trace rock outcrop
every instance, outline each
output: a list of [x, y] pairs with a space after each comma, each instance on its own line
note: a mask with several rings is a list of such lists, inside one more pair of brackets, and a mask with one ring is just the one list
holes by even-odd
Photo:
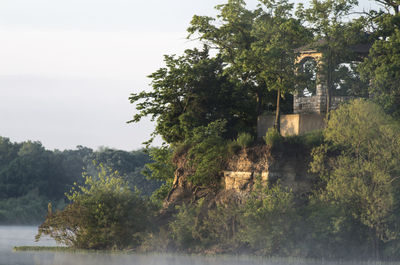
[[215, 176], [219, 185], [211, 187], [196, 187], [187, 180], [187, 176], [194, 172], [186, 166], [188, 162], [184, 154], [176, 159], [177, 168], [173, 187], [165, 202], [165, 207], [185, 202], [194, 201], [200, 198], [206, 198], [211, 201], [217, 198], [221, 201], [230, 200], [232, 196], [237, 197], [243, 197], [251, 191], [255, 182], [260, 179], [262, 183], [275, 183], [278, 181], [299, 195], [306, 194], [311, 190], [311, 180], [312, 178], [308, 172], [309, 156], [309, 150], [302, 150], [293, 146], [282, 146], [279, 151], [271, 152], [270, 148], [264, 145], [260, 145], [249, 148], [243, 149], [229, 159], [226, 163], [225, 167], [219, 175]]

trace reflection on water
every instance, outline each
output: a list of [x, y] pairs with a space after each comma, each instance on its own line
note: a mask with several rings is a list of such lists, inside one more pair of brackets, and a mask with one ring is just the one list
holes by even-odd
[[37, 232], [37, 227], [29, 226], [22, 227], [14, 226], [0, 226], [0, 265], [98, 265], [180, 265], [259, 265], [263, 264], [270, 265], [332, 265], [341, 264], [345, 265], [368, 264], [383, 264], [374, 262], [368, 263], [359, 263], [355, 262], [347, 263], [326, 262], [305, 260], [277, 259], [247, 257], [243, 256], [197, 256], [166, 254], [114, 254], [92, 253], [74, 253], [52, 252], [13, 252], [13, 247], [26, 245], [49, 246], [56, 246], [55, 242], [49, 238], [41, 239], [39, 243], [34, 242], [34, 237]]

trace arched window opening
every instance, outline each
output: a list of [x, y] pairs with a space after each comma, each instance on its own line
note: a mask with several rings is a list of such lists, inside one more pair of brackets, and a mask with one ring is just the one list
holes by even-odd
[[311, 57], [305, 57], [300, 64], [300, 70], [298, 74], [300, 75], [300, 81], [298, 85], [299, 89], [298, 88], [299, 96], [306, 97], [310, 97], [315, 95], [316, 93], [317, 81], [317, 70], [318, 65], [315, 59]]

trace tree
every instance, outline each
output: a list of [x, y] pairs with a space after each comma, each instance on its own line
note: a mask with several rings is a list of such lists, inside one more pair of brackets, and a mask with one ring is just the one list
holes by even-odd
[[365, 79], [370, 80], [369, 92], [372, 99], [382, 106], [386, 112], [392, 115], [398, 119], [400, 119], [400, 82], [399, 84], [400, 76], [400, 30], [396, 29], [394, 33], [388, 38], [375, 41], [368, 57], [363, 64], [363, 72]]
[[252, 33], [257, 12], [253, 12], [246, 9], [244, 0], [230, 0], [225, 4], [215, 6], [219, 13], [216, 18], [205, 16], [199, 16], [195, 15], [192, 20], [188, 29], [189, 38], [198, 37], [200, 41], [205, 43], [217, 51], [223, 61], [227, 64], [224, 68], [224, 72], [233, 79], [241, 84], [243, 89], [250, 93], [253, 100], [256, 114], [260, 115], [268, 100], [268, 95], [261, 78], [257, 78], [257, 73], [253, 73], [253, 69], [243, 67], [244, 63], [247, 61], [252, 49], [252, 43], [256, 40]]
[[370, 21], [376, 29], [373, 35], [375, 41], [370, 51], [369, 55], [362, 64], [361, 73], [364, 80], [369, 83], [369, 93], [371, 98], [377, 103], [383, 106], [384, 110], [398, 119], [400, 119], [400, 87], [399, 83], [400, 77], [400, 19], [399, 8], [400, 4], [398, 1], [381, 0], [375, 1], [383, 5], [387, 10], [370, 11]]
[[163, 183], [160, 188], [153, 192], [151, 199], [154, 201], [159, 202], [159, 204], [166, 198], [172, 187], [175, 174], [176, 167], [173, 163], [172, 159], [173, 155], [173, 149], [168, 147], [165, 145], [159, 148], [152, 148], [149, 150], [149, 154], [152, 159], [152, 162], [146, 164], [144, 170], [142, 171], [145, 176], [149, 179], [158, 181]]
[[[150, 156], [143, 150], [132, 151], [130, 152], [108, 148], [104, 148], [92, 153], [93, 154], [85, 159], [86, 164], [85, 166], [87, 171], [91, 174], [96, 174], [97, 166], [96, 168], [96, 163], [100, 163], [106, 166], [118, 171], [131, 188], [137, 187], [142, 193], [142, 195], [150, 196], [155, 190], [159, 188], [162, 182], [158, 181], [155, 179], [147, 179], [145, 175], [141, 174], [146, 164], [152, 162]], [[97, 161], [94, 165], [92, 161]]]
[[280, 101], [288, 92], [293, 92], [296, 84], [299, 79], [295, 74], [297, 54], [294, 49], [305, 44], [310, 35], [308, 30], [302, 26], [301, 21], [292, 17], [293, 4], [286, 1], [263, 0], [259, 13], [255, 21], [252, 33], [256, 40], [252, 45], [252, 50], [253, 56], [247, 64], [254, 72], [259, 72], [260, 77], [262, 78], [268, 90], [277, 90], [275, 127], [280, 134]]
[[205, 126], [211, 122], [220, 119], [227, 119], [227, 137], [232, 137], [239, 131], [255, 127], [256, 114], [248, 109], [253, 104], [247, 93], [237, 83], [224, 73], [224, 63], [220, 56], [210, 58], [208, 46], [204, 46], [202, 50], [195, 49], [191, 50], [186, 50], [184, 55], [177, 58], [173, 56], [165, 56], [166, 67], [160, 69], [151, 75], [153, 91], [131, 94], [130, 101], [136, 104], [136, 109], [140, 112], [129, 122], [137, 122], [146, 116], [151, 116], [153, 120], [158, 120], [153, 135], [161, 135], [167, 143], [175, 143], [182, 142], [193, 133], [193, 129], [200, 126]]
[[[371, 243], [378, 259], [382, 242], [388, 242], [399, 238], [396, 226], [398, 219], [396, 211], [400, 205], [398, 190], [400, 186], [400, 163], [398, 159], [400, 155], [400, 125], [389, 116], [385, 114], [379, 106], [364, 100], [356, 100], [332, 112], [331, 117], [324, 132], [325, 144], [328, 148], [321, 148], [314, 152], [314, 162], [312, 166], [313, 171], [322, 174], [326, 181], [326, 186], [321, 195], [321, 199], [340, 206], [356, 221], [368, 228], [372, 238]], [[324, 155], [330, 163], [322, 163]], [[328, 150], [337, 150], [328, 156]]]
[[16, 154], [12, 159], [8, 159], [8, 163], [3, 165], [0, 171], [0, 186], [2, 189], [2, 196], [6, 197], [17, 197], [25, 195], [28, 192], [36, 188], [39, 188], [40, 194], [50, 196], [52, 195], [51, 185], [52, 181], [51, 162], [51, 152], [45, 149], [40, 142], [34, 142], [28, 141], [16, 146], [17, 146], [18, 150]]
[[217, 50], [228, 64], [224, 71], [238, 78], [253, 96], [257, 103], [255, 112], [260, 115], [267, 102], [274, 102], [271, 91], [276, 91], [276, 125], [279, 132], [280, 101], [284, 94], [295, 87], [296, 76], [294, 75], [296, 55], [294, 49], [304, 44], [309, 34], [298, 19], [293, 18], [291, 12], [294, 6], [287, 1], [261, 0], [259, 6], [255, 11], [246, 10], [244, 0], [230, 0], [227, 4], [216, 6], [220, 12], [217, 24], [215, 18], [194, 16], [188, 31], [192, 35], [199, 33], [200, 40], [204, 41]]
[[[398, 15], [399, 13], [400, 7], [400, 3], [398, 1], [394, 0], [376, 0], [374, 1], [384, 6], [386, 10], [387, 10], [389, 14], [391, 9], [393, 11], [395, 15]], [[381, 12], [383, 12], [382, 10]]]
[[[353, 63], [360, 58], [351, 48], [357, 44], [367, 42], [367, 36], [363, 30], [365, 22], [363, 18], [349, 20], [349, 16], [354, 6], [358, 4], [358, 0], [313, 0], [310, 7], [305, 9], [301, 3], [296, 14], [308, 22], [314, 34], [314, 42], [310, 46], [319, 50], [322, 54], [321, 62], [318, 71], [322, 82], [326, 83], [326, 112], [328, 118], [332, 102], [332, 97], [338, 89], [343, 88], [345, 94], [351, 93], [365, 95], [365, 85], [359, 87], [360, 82], [360, 78], [356, 69], [358, 65]], [[352, 88], [352, 84], [357, 84], [353, 92], [347, 90]]]

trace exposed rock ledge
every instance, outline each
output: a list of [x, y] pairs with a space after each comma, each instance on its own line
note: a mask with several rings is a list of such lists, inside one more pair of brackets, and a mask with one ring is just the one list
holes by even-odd
[[191, 172], [184, 170], [186, 161], [186, 157], [182, 156], [177, 163], [178, 168], [175, 173], [175, 179], [173, 188], [165, 202], [165, 206], [179, 204], [183, 202], [196, 200], [203, 197], [207, 197], [211, 200], [218, 198], [225, 200], [226, 195], [233, 196], [241, 196], [249, 193], [258, 177], [263, 183], [274, 183], [279, 180], [281, 184], [291, 189], [298, 194], [303, 194], [309, 192], [311, 188], [311, 178], [308, 172], [309, 157], [308, 151], [302, 150], [298, 150], [293, 147], [282, 148], [285, 151], [276, 152], [272, 154], [270, 149], [264, 145], [262, 145], [242, 150], [232, 157], [226, 164], [225, 168], [218, 177], [221, 184], [220, 190], [214, 187], [202, 188], [194, 186], [187, 181], [187, 177]]

